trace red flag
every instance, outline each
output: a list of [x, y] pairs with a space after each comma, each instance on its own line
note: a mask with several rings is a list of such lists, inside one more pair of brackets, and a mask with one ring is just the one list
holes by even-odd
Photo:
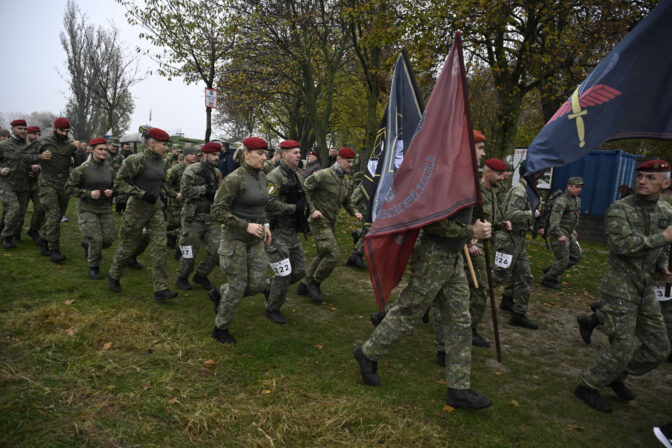
[[415, 134], [396, 174], [390, 191], [365, 239], [365, 251], [376, 298], [381, 309], [387, 301], [392, 290], [401, 279], [421, 227], [451, 216], [462, 209], [473, 205], [480, 200], [480, 189], [477, 179], [472, 127], [467, 95], [466, 79], [462, 55], [461, 36], [458, 32]]

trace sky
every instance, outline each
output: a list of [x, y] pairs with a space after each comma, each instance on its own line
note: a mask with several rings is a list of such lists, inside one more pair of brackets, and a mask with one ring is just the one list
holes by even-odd
[[[1, 55], [3, 62], [0, 72], [0, 112], [29, 114], [34, 111], [45, 111], [58, 114], [64, 110], [69, 94], [65, 52], [61, 45], [59, 36], [63, 29], [63, 16], [68, 0], [0, 0], [0, 15], [2, 22], [0, 29]], [[186, 137], [203, 138], [205, 133], [204, 84], [187, 85], [180, 79], [175, 78], [171, 81], [156, 74], [150, 75], [149, 71], [156, 69], [157, 64], [146, 56], [139, 56], [139, 72], [145, 79], [131, 88], [135, 107], [128, 132], [137, 132], [139, 125], [148, 124], [163, 129], [172, 135], [181, 131]], [[119, 31], [120, 40], [128, 56], [136, 55], [136, 47], [152, 50], [151, 45], [137, 36], [143, 29], [129, 25], [124, 15], [125, 9], [113, 0], [76, 0], [80, 10], [86, 15], [88, 24], [106, 26], [112, 22]], [[150, 109], [152, 120], [149, 124]]]

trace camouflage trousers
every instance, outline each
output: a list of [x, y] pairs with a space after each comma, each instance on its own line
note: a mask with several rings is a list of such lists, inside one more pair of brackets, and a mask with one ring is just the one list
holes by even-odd
[[302, 246], [297, 233], [294, 229], [274, 229], [272, 232], [272, 244], [266, 248], [267, 255], [270, 263], [276, 263], [288, 259], [291, 270], [290, 275], [282, 275], [282, 272], [278, 272], [270, 279], [269, 284], [270, 293], [266, 307], [268, 311], [275, 311], [280, 310], [285, 301], [287, 292], [290, 285], [295, 283], [304, 277], [306, 273], [305, 258]]
[[480, 245], [483, 255], [471, 258], [477, 282], [478, 282], [478, 288], [475, 287], [468, 268], [465, 263], [465, 272], [469, 283], [471, 326], [475, 327], [482, 322], [487, 305], [489, 296], [488, 291], [488, 283], [486, 263], [483, 249]]
[[94, 213], [90, 211], [80, 211], [78, 208], [78, 222], [81, 233], [88, 243], [88, 253], [87, 262], [89, 267], [99, 267], [102, 259], [102, 249], [110, 248], [114, 241], [115, 233], [115, 224], [113, 215], [111, 210], [100, 213]]
[[29, 199], [33, 205], [33, 211], [30, 223], [30, 228], [28, 230], [39, 231], [43, 223], [45, 216], [44, 209], [40, 206], [39, 193], [39, 189], [37, 183], [38, 182], [30, 181]]
[[508, 232], [499, 231], [495, 234], [494, 241], [495, 251], [512, 256], [511, 262], [507, 267], [503, 267], [493, 264], [492, 274], [494, 287], [498, 287], [513, 282], [513, 291], [514, 313], [526, 314], [534, 281], [527, 252], [525, 248], [525, 236], [514, 236], [510, 237]]
[[598, 389], [606, 386], [616, 379], [624, 380], [628, 375], [642, 375], [652, 370], [669, 355], [671, 347], [659, 302], [655, 298], [652, 287], [641, 297], [613, 296], [602, 293], [603, 307], [596, 312], [602, 331], [609, 337], [609, 346], [600, 353], [590, 368], [582, 373], [580, 383], [591, 388]]
[[309, 224], [311, 232], [315, 239], [317, 249], [317, 253], [315, 257], [312, 261], [307, 271], [306, 280], [312, 279], [318, 283], [323, 282], [333, 271], [337, 265], [340, 255], [340, 251], [334, 235], [334, 226], [323, 218], [322, 219], [310, 220]]
[[364, 239], [368, 231], [368, 227], [363, 226], [361, 229], [357, 230], [359, 237], [353, 248], [351, 254], [355, 254], [364, 257]]
[[41, 184], [39, 188], [39, 199], [40, 205], [45, 215], [43, 224], [40, 231], [40, 235], [44, 240], [48, 242], [48, 249], [53, 250], [59, 248], [61, 219], [67, 209], [67, 205], [69, 199], [65, 193], [63, 187], [49, 184]]
[[[219, 260], [218, 251], [220, 243], [220, 233], [219, 226], [216, 221], [210, 218], [208, 214], [199, 214], [189, 220], [183, 218], [182, 221], [179, 243], [180, 248], [183, 249], [183, 255], [180, 259], [177, 276], [180, 278], [188, 278], [193, 271], [199, 253], [200, 243], [204, 243], [206, 254], [196, 269], [197, 274], [203, 276], [208, 276], [217, 265]], [[184, 254], [190, 252], [192, 256], [188, 259]]]
[[557, 241], [557, 239], [551, 242], [551, 244], [554, 254], [554, 260], [549, 271], [546, 275], [546, 279], [555, 280], [566, 270], [579, 262], [582, 257], [582, 253], [578, 243], [574, 236], [570, 236], [570, 239], [562, 243]]
[[444, 344], [446, 355], [446, 379], [448, 388], [465, 389], [470, 388], [471, 348], [471, 341], [468, 286], [460, 253], [450, 253], [434, 242], [420, 237], [413, 251], [410, 262], [411, 274], [408, 285], [388, 310], [386, 317], [375, 329], [363, 346], [364, 355], [373, 360], [378, 360], [387, 354], [394, 342], [417, 325], [430, 304], [436, 309], [435, 324], [439, 326], [444, 335]]
[[227, 277], [228, 282], [220, 287], [221, 300], [215, 322], [215, 326], [220, 329], [228, 329], [234, 317], [235, 312], [243, 297], [252, 295], [262, 292], [266, 285], [268, 262], [263, 240], [255, 238], [244, 241], [233, 237], [226, 227], [222, 226], [219, 251], [218, 249], [220, 269]]
[[182, 202], [177, 205], [169, 205], [165, 208], [166, 226], [168, 235], [176, 238], [180, 237], [181, 233], [181, 220]]
[[146, 229], [149, 239], [149, 246], [152, 263], [153, 283], [155, 293], [168, 288], [166, 262], [167, 251], [166, 246], [166, 225], [159, 201], [153, 205], [144, 202], [134, 196], [128, 200], [127, 208], [119, 230], [120, 244], [115, 252], [110, 269], [110, 275], [116, 279], [120, 279], [124, 269], [132, 257], [137, 255], [139, 247], [143, 244], [143, 229]]
[[661, 312], [662, 312], [667, 331], [668, 339], [672, 345], [672, 299], [667, 301], [659, 302], [661, 307]]
[[2, 237], [6, 238], [20, 235], [22, 229], [24, 217], [28, 202], [29, 195], [29, 191], [15, 191], [3, 185], [0, 189], [0, 199], [3, 205], [3, 220]]

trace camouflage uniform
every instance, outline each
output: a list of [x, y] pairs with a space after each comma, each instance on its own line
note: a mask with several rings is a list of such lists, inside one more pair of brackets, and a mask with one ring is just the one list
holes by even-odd
[[654, 271], [662, 272], [667, 265], [666, 242], [663, 235], [665, 228], [672, 224], [672, 206], [659, 199], [659, 195], [646, 196], [632, 195], [613, 203], [608, 209], [606, 219], [609, 253], [607, 270], [601, 283], [602, 307], [596, 313], [602, 329], [609, 338], [609, 346], [600, 353], [590, 368], [582, 373], [580, 384], [595, 389], [606, 386], [616, 380], [622, 380], [629, 375], [643, 375], [654, 368], [670, 354], [670, 343], [660, 305], [654, 295], [652, 275]]
[[265, 289], [268, 263], [263, 240], [247, 232], [248, 223], [267, 224], [265, 209], [268, 198], [266, 177], [262, 170], [258, 170], [244, 163], [220, 182], [211, 211], [213, 218], [222, 224], [219, 251], [219, 262], [222, 272], [227, 275], [228, 282], [220, 287], [221, 298], [214, 327], [221, 330], [228, 329], [233, 319], [236, 310], [243, 297], [261, 292]]
[[37, 235], [43, 223], [45, 215], [43, 208], [40, 206], [39, 195], [39, 172], [33, 172], [32, 169], [29, 173], [29, 200], [32, 201], [33, 207], [33, 212], [28, 233]]
[[[182, 208], [180, 244], [181, 249], [185, 249], [179, 263], [178, 274], [179, 278], [187, 279], [193, 271], [195, 263], [198, 257], [200, 242], [203, 241], [207, 253], [196, 269], [197, 276], [207, 277], [218, 263], [218, 250], [220, 243], [220, 231], [216, 221], [210, 213], [221, 175], [218, 169], [203, 159], [203, 161], [189, 165], [181, 176], [181, 188], [184, 204]], [[188, 258], [184, 256], [188, 247], [192, 256]]]
[[[116, 177], [115, 190], [129, 197], [126, 210], [119, 231], [120, 243], [114, 255], [109, 274], [114, 279], [119, 280], [126, 265], [137, 252], [142, 240], [143, 228], [148, 231], [153, 276], [154, 292], [168, 290], [166, 266], [166, 223], [161, 209], [162, 205], [160, 198], [161, 185], [165, 182], [166, 170], [163, 157], [146, 148], [142, 153], [131, 156], [124, 161]], [[156, 201], [150, 204], [152, 198]]]
[[[368, 209], [368, 200], [364, 194], [363, 188], [360, 182], [352, 193], [350, 201], [356, 209], [361, 211], [363, 215], [366, 215], [365, 211]], [[364, 253], [363, 245], [365, 237], [368, 231], [368, 227], [364, 222], [360, 229], [356, 231], [358, 235], [358, 239], [354, 246], [352, 253], [363, 257]]]
[[17, 140], [13, 134], [10, 138], [0, 143], [0, 168], [9, 168], [10, 172], [5, 176], [0, 176], [0, 199], [3, 205], [3, 219], [2, 237], [11, 239], [20, 235], [29, 197], [28, 167], [25, 157], [25, 150], [27, 144], [25, 139]]
[[[110, 168], [114, 170], [115, 174], [118, 172], [126, 157], [123, 154], [121, 150], [115, 154], [108, 151], [106, 162]], [[119, 214], [125, 209], [128, 198], [126, 195], [119, 194], [115, 191], [115, 197], [114, 199], [116, 212]]]
[[178, 192], [180, 194], [181, 180], [182, 176], [188, 166], [182, 161], [172, 166], [168, 171], [164, 191], [167, 202], [165, 212], [168, 237], [175, 239], [180, 235], [183, 201], [177, 199]]
[[296, 217], [297, 202], [302, 201], [305, 208], [305, 193], [303, 189], [303, 178], [294, 170], [281, 161], [277, 167], [267, 175], [268, 184], [269, 202], [266, 209], [271, 218], [272, 243], [266, 249], [271, 264], [287, 259], [291, 268], [291, 273], [276, 271], [270, 282], [270, 291], [267, 306], [267, 311], [279, 311], [285, 301], [288, 287], [305, 276], [306, 270], [304, 252], [297, 233], [298, 227], [306, 224], [305, 215]]
[[[72, 170], [68, 180], [65, 185], [65, 193], [78, 198], [76, 206], [80, 231], [88, 243], [87, 260], [89, 267], [99, 267], [102, 259], [102, 249], [109, 248], [114, 241], [115, 225], [111, 207], [114, 197], [106, 197], [102, 191], [113, 188], [115, 172], [103, 161], [97, 161], [91, 158]], [[100, 196], [97, 200], [90, 197], [93, 190], [100, 190]]]
[[525, 181], [521, 180], [518, 184], [511, 188], [506, 196], [502, 209], [503, 216], [512, 223], [512, 230], [508, 232], [500, 229], [496, 230], [494, 240], [495, 251], [513, 256], [510, 265], [506, 268], [495, 265], [493, 267], [493, 282], [495, 287], [504, 285], [513, 279], [513, 307], [514, 313], [522, 315], [526, 314], [534, 280], [530, 267], [529, 259], [525, 247], [525, 236], [533, 222], [533, 217], [526, 191]]
[[[555, 258], [546, 276], [546, 280], [557, 281], [558, 277], [566, 270], [580, 261], [582, 256], [580, 248], [573, 232], [577, 225], [579, 220], [581, 204], [580, 197], [571, 195], [568, 191], [553, 201], [547, 233], [550, 239]], [[563, 236], [570, 238], [564, 242], [560, 242], [556, 239]]]
[[471, 220], [472, 208], [459, 211], [455, 216], [424, 227], [415, 245], [410, 261], [411, 275], [407, 286], [388, 311], [386, 316], [373, 332], [362, 348], [364, 355], [375, 362], [388, 353], [391, 345], [404, 334], [413, 328], [430, 305], [436, 307], [439, 324], [442, 328], [446, 357], [446, 380], [449, 388], [458, 389], [470, 389], [471, 343], [469, 304], [469, 291], [461, 256], [466, 240], [474, 238], [472, 226], [468, 225]]
[[306, 280], [311, 279], [319, 284], [329, 276], [336, 266], [340, 253], [334, 234], [335, 227], [341, 205], [345, 208], [348, 213], [354, 216], [358, 211], [352, 204], [349, 197], [350, 187], [350, 181], [335, 163], [329, 168], [316, 172], [305, 180], [306, 199], [310, 216], [316, 209], [322, 213], [323, 217], [319, 219], [309, 218], [309, 224], [311, 232], [315, 239], [318, 253], [311, 263], [307, 271]]

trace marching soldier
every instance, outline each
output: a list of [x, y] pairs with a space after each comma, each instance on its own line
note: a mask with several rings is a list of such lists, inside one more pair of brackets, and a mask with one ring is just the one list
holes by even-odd
[[[368, 231], [368, 226], [363, 223], [360, 229], [351, 231], [354, 243], [353, 249], [350, 255], [346, 261], [346, 265], [355, 267], [361, 269], [367, 269], [366, 265], [363, 260], [364, 252], [364, 239]], [[368, 200], [364, 194], [361, 178], [351, 195], [351, 202], [357, 210], [360, 210], [365, 215], [368, 208]], [[352, 180], [354, 181], [354, 175]]]
[[107, 144], [107, 152], [108, 150], [107, 162], [113, 169], [116, 173], [120, 169], [121, 165], [124, 160], [124, 156], [119, 148], [119, 139], [115, 138], [110, 138]]
[[167, 201], [166, 209], [165, 211], [168, 233], [167, 232], [168, 247], [175, 249], [177, 240], [180, 235], [180, 231], [181, 215], [184, 199], [180, 191], [182, 176], [188, 166], [197, 162], [195, 147], [188, 147], [183, 150], [183, 160], [168, 169], [167, 179], [164, 190]]
[[[30, 223], [29, 229], [27, 233], [36, 244], [40, 245], [39, 231], [44, 220], [44, 212], [39, 202], [39, 191], [38, 184], [40, 165], [36, 163], [31, 165], [29, 173], [29, 199], [33, 204], [33, 212]], [[27, 153], [34, 155], [32, 143], [40, 137], [40, 128], [37, 126], [28, 126], [26, 140], [29, 146], [26, 150]]]
[[28, 167], [25, 161], [25, 155], [27, 127], [26, 120], [18, 119], [11, 122], [11, 133], [9, 138], [0, 144], [0, 196], [3, 206], [2, 246], [4, 250], [15, 248], [14, 239], [19, 240], [29, 196], [29, 180]]

